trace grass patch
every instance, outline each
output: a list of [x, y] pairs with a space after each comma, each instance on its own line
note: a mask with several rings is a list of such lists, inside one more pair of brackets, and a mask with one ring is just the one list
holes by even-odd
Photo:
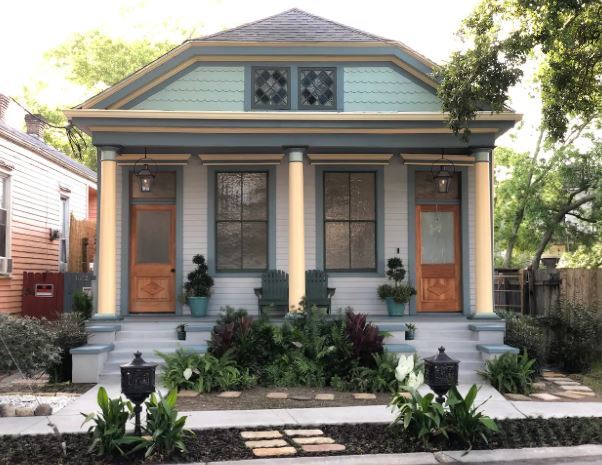
[[[58, 439], [51, 435], [29, 436], [3, 436], [0, 451], [0, 465], [28, 465], [42, 463], [46, 465], [83, 465], [173, 463], [203, 462], [223, 460], [236, 460], [253, 458], [251, 451], [246, 448], [240, 434], [244, 429], [212, 429], [194, 432], [194, 436], [186, 440], [188, 452], [182, 455], [174, 455], [170, 457], [159, 457], [146, 461], [140, 455], [103, 461], [88, 453], [89, 437], [84, 434], [67, 434], [63, 437], [67, 446], [67, 457], [63, 456]], [[497, 421], [501, 431], [492, 434], [489, 443], [490, 448], [518, 448], [571, 446], [602, 443], [602, 418], [572, 418], [550, 419], [533, 418], [527, 419]], [[313, 428], [320, 427], [326, 435], [346, 446], [346, 451], [339, 455], [401, 453], [446, 450], [461, 450], [466, 447], [463, 442], [452, 436], [448, 442], [442, 437], [434, 438], [430, 447], [425, 447], [398, 425], [392, 426], [385, 424], [347, 424], [343, 425], [310, 426]], [[474, 443], [474, 449], [489, 449], [483, 441]], [[307, 454], [298, 449], [298, 456], [332, 455], [328, 454]], [[286, 426], [269, 428], [283, 431]], [[246, 428], [251, 431], [261, 428]], [[292, 428], [302, 428], [299, 424]]]
[[576, 379], [585, 385], [591, 388], [597, 395], [602, 395], [602, 362], [596, 362], [592, 367], [591, 371], [585, 374], [576, 375], [570, 376], [575, 379]]

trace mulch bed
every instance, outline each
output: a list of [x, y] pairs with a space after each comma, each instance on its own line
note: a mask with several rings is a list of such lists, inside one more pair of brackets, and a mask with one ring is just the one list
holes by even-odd
[[[42, 463], [48, 465], [79, 465], [165, 463], [185, 463], [199, 461], [236, 460], [253, 458], [251, 451], [246, 448], [239, 434], [244, 429], [212, 429], [195, 432], [195, 436], [187, 440], [188, 453], [183, 456], [158, 457], [146, 462], [139, 456], [104, 461], [95, 458], [87, 452], [90, 442], [86, 434], [69, 434], [64, 436], [67, 446], [67, 457], [63, 456], [57, 438], [51, 435], [39, 436], [6, 436], [1, 438], [0, 465], [28, 465]], [[564, 418], [560, 419], [526, 419], [497, 421], [501, 431], [493, 434], [490, 440], [490, 448], [512, 448], [570, 446], [602, 443], [602, 418]], [[345, 452], [334, 454], [316, 454], [304, 453], [299, 448], [297, 456], [375, 454], [465, 449], [465, 444], [453, 439], [446, 443], [443, 438], [436, 439], [430, 448], [423, 448], [417, 440], [404, 432], [400, 426], [390, 426], [383, 424], [346, 424], [320, 427], [326, 434], [347, 447]], [[474, 449], [488, 449], [483, 441], [474, 444]], [[284, 430], [285, 426], [271, 429]], [[262, 428], [247, 428], [247, 430], [257, 430]], [[290, 428], [301, 428], [298, 424]]]
[[[391, 393], [376, 393], [376, 399], [370, 400], [356, 400], [350, 392], [341, 392], [328, 388], [313, 389], [309, 388], [271, 388], [257, 387], [249, 390], [244, 390], [239, 398], [219, 398], [218, 393], [202, 394], [194, 398], [178, 397], [177, 407], [179, 411], [222, 410], [278, 409], [289, 408], [332, 407], [367, 405], [388, 405], [391, 400]], [[290, 399], [269, 399], [265, 396], [271, 392], [288, 392]], [[320, 393], [334, 394], [336, 400], [330, 401], [312, 400]], [[311, 400], [296, 400], [290, 398], [296, 396], [310, 397]]]

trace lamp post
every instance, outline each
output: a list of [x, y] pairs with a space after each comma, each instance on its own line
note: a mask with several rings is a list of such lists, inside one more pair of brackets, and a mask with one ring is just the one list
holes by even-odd
[[137, 351], [134, 355], [132, 362], [120, 366], [121, 372], [121, 384], [122, 392], [128, 399], [134, 403], [135, 423], [135, 434], [141, 436], [140, 414], [142, 409], [141, 405], [147, 397], [155, 391], [155, 374], [157, 363], [148, 363], [143, 360], [141, 352]]
[[459, 361], [451, 358], [445, 353], [445, 347], [440, 347], [438, 354], [424, 359], [424, 368], [425, 382], [437, 395], [436, 401], [442, 404], [445, 400], [444, 396], [449, 390], [453, 386], [458, 384]]

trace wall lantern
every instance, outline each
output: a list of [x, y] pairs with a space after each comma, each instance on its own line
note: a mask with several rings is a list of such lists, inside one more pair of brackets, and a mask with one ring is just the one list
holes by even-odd
[[141, 436], [140, 414], [142, 409], [141, 405], [149, 395], [155, 392], [155, 374], [157, 363], [148, 363], [143, 360], [141, 352], [137, 351], [134, 355], [134, 359], [128, 364], [121, 365], [121, 386], [122, 392], [128, 399], [134, 403], [135, 423], [135, 434]]
[[145, 147], [144, 157], [136, 161], [134, 165], [134, 175], [138, 178], [141, 192], [145, 192], [146, 193], [151, 192], [152, 186], [156, 176], [157, 170], [157, 166], [155, 162], [151, 159], [147, 157], [147, 152]]
[[458, 383], [459, 361], [450, 358], [445, 352], [445, 348], [440, 346], [438, 354], [424, 359], [424, 372], [426, 384], [437, 394], [436, 401], [442, 404], [445, 400], [444, 396], [452, 386], [456, 386]]
[[455, 169], [454, 165], [452, 161], [445, 158], [443, 152], [442, 152], [438, 170], [437, 171], [433, 165], [432, 170], [432, 174], [436, 192], [440, 194], [444, 194], [448, 193], [453, 180]]

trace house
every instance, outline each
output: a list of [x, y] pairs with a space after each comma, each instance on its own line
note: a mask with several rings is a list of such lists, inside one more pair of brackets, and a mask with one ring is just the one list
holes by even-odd
[[[44, 124], [42, 120], [30, 114], [25, 115], [26, 133], [9, 125], [7, 120], [10, 98], [0, 93], [0, 313], [18, 313], [22, 311], [23, 288], [23, 272], [51, 272], [68, 271], [71, 251], [78, 250], [78, 245], [69, 243], [69, 231], [71, 219], [93, 219], [96, 211], [96, 173], [88, 168], [48, 145], [43, 140]], [[94, 247], [92, 234], [90, 248]]]
[[[466, 142], [446, 126], [432, 73], [434, 63], [405, 45], [348, 27], [294, 8], [266, 19], [186, 42], [65, 114], [72, 122], [91, 136], [99, 151], [100, 185], [96, 319], [124, 319], [132, 330], [133, 315], [170, 315], [177, 320], [188, 313], [177, 297], [196, 253], [206, 255], [215, 284], [208, 315], [215, 317], [226, 304], [258, 312], [254, 289], [260, 286], [262, 272], [275, 269], [289, 272], [289, 306], [296, 307], [305, 293], [305, 270], [327, 270], [330, 286], [336, 288], [332, 308], [352, 307], [376, 318], [386, 314], [385, 306], [376, 295], [377, 285], [384, 283], [387, 258], [401, 257], [418, 292], [410, 307], [410, 316], [430, 315], [432, 321], [448, 325], [453, 315], [468, 332], [466, 317], [494, 319], [492, 247], [492, 151], [496, 140], [522, 117], [510, 110], [498, 113], [481, 110], [470, 126], [472, 135]], [[144, 164], [157, 173], [151, 191], [143, 193], [136, 175]], [[444, 170], [452, 179], [447, 192], [438, 193], [432, 174]]]

